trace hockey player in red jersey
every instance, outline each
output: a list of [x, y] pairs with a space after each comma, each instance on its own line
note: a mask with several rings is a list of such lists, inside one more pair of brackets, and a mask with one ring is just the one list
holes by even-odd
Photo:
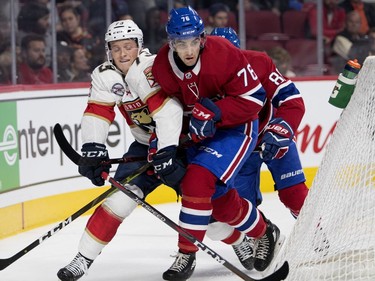
[[[292, 81], [280, 74], [270, 57], [263, 52], [248, 50], [242, 50], [252, 66], [266, 92], [267, 101], [259, 114], [259, 137], [257, 146], [263, 150], [259, 153], [252, 153], [237, 176], [235, 186], [239, 194], [256, 205], [261, 204], [262, 198], [259, 188], [260, 175], [262, 162], [266, 164], [272, 175], [275, 183], [275, 188], [278, 192], [279, 198], [290, 211], [294, 217], [298, 216], [308, 192], [302, 167], [295, 142], [290, 137], [284, 138], [288, 134], [293, 136], [301, 121], [305, 111], [303, 99]], [[218, 222], [214, 222], [209, 225], [207, 236], [214, 240], [221, 240], [232, 245], [238, 257], [246, 269], [252, 269], [256, 260], [261, 259], [263, 250], [260, 246], [255, 250], [255, 240], [247, 237], [229, 225]], [[212, 31], [211, 35], [223, 37], [230, 41], [236, 47], [240, 48], [240, 41], [235, 31], [229, 27], [216, 28]], [[284, 136], [274, 129], [276, 125], [285, 130]], [[217, 37], [217, 41], [223, 39]]]
[[[182, 103], [187, 122], [182, 132], [189, 133], [195, 145], [189, 147], [187, 152], [188, 164], [186, 173], [181, 182], [182, 196], [182, 206], [179, 218], [179, 225], [200, 240], [204, 238], [211, 216], [219, 221], [227, 223], [248, 236], [260, 239], [260, 243], [268, 243], [267, 252], [264, 252], [265, 259], [258, 269], [265, 267], [272, 261], [274, 248], [280, 234], [279, 229], [262, 215], [251, 202], [240, 197], [234, 187], [235, 178], [255, 147], [258, 133], [258, 114], [265, 101], [265, 92], [254, 71], [241, 51], [225, 40], [218, 40], [205, 36], [202, 19], [190, 6], [171, 10], [166, 28], [170, 43], [159, 50], [153, 66], [154, 77], [168, 97], [176, 97]], [[173, 264], [163, 275], [164, 280], [186, 280], [192, 275], [196, 262], [195, 254], [199, 249], [180, 235], [178, 244], [179, 252]], [[157, 173], [163, 175], [163, 167], [168, 167], [172, 158], [165, 157], [164, 165], [158, 166]]]
[[[116, 106], [119, 110], [129, 126], [135, 140], [130, 146], [124, 157], [144, 157], [145, 161], [124, 163], [119, 165], [114, 176], [117, 181], [121, 181], [145, 164], [149, 149], [149, 139], [154, 131], [158, 134], [157, 150], [162, 151], [167, 148], [167, 154], [177, 147], [182, 125], [182, 108], [179, 102], [174, 98], [161, 99], [154, 95], [160, 88], [153, 78], [151, 68], [155, 57], [143, 45], [143, 33], [133, 21], [129, 20], [113, 22], [108, 28], [105, 38], [108, 61], [100, 65], [93, 71], [88, 103], [81, 121], [83, 145], [82, 149], [83, 156], [88, 155], [104, 160], [109, 158], [105, 143], [110, 125], [114, 119]], [[124, 193], [117, 191], [108, 196], [105, 200], [95, 211], [88, 221], [78, 247], [78, 253], [70, 263], [59, 270], [57, 274], [59, 279], [65, 281], [74, 281], [86, 274], [93, 261], [113, 238], [120, 224], [138, 205]], [[143, 199], [163, 182], [158, 177], [144, 173], [127, 183], [126, 187]], [[104, 179], [100, 176], [103, 171], [108, 172], [110, 167], [106, 166], [91, 167], [79, 166], [79, 173], [91, 180], [94, 185], [100, 186], [104, 184]], [[171, 173], [162, 178], [169, 186], [178, 190], [179, 185], [178, 181], [185, 172], [185, 168], [176, 162]], [[158, 160], [155, 156], [154, 161], [157, 165]]]

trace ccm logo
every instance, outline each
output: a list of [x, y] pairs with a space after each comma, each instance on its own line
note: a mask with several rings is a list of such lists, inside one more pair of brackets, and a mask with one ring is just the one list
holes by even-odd
[[208, 113], [206, 113], [202, 111], [195, 107], [194, 107], [192, 111], [193, 116], [200, 119], [201, 120], [208, 120], [212, 118], [212, 114]]
[[98, 157], [100, 158], [107, 157], [107, 151], [87, 151], [82, 153], [82, 155], [85, 157]]
[[160, 171], [166, 169], [167, 167], [172, 165], [173, 163], [172, 159], [170, 159], [170, 160], [159, 165], [155, 165], [154, 168], [156, 171]]

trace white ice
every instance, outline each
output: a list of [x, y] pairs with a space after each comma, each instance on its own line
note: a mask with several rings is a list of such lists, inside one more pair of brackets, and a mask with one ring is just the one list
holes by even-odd
[[[174, 230], [143, 208], [139, 207], [122, 223], [114, 239], [107, 245], [91, 267], [87, 275], [82, 277], [79, 281], [155, 281], [162, 280], [162, 274], [174, 261], [173, 256], [177, 249], [177, 234]], [[0, 281], [58, 281], [56, 274], [59, 269], [70, 262], [77, 252], [77, 246], [88, 218], [86, 216], [77, 219], [15, 262], [0, 272]], [[194, 281], [211, 280], [220, 281], [243, 280], [205, 253], [200, 250], [197, 255], [197, 264], [194, 274], [189, 280]], [[278, 225], [282, 233], [287, 236], [290, 232], [295, 220], [278, 199], [277, 193], [266, 193], [262, 204], [260, 208], [270, 220]], [[23, 233], [0, 241], [0, 259], [8, 258], [18, 252], [53, 228], [54, 224]], [[204, 243], [210, 247], [229, 262], [243, 271], [251, 277], [260, 278], [259, 274], [244, 270], [231, 247], [220, 242], [212, 241], [206, 237]], [[173, 221], [178, 222], [179, 203], [167, 203], [153, 206]]]

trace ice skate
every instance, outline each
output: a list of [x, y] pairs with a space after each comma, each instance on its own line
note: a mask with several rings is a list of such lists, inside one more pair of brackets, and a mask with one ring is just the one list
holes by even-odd
[[273, 258], [275, 253], [275, 249], [279, 243], [280, 237], [280, 231], [278, 227], [268, 220], [266, 220], [267, 226], [266, 233], [257, 241], [256, 250], [255, 256], [254, 267], [257, 271], [264, 271], [270, 264]]
[[169, 269], [163, 273], [163, 279], [165, 280], [180, 281], [184, 281], [191, 277], [194, 271], [196, 264], [196, 257], [195, 253], [186, 254], [179, 252], [176, 257], [175, 261]]
[[88, 269], [91, 265], [93, 261], [82, 256], [79, 252], [75, 257], [68, 265], [63, 268], [60, 269], [57, 274], [58, 278], [63, 281], [75, 281], [79, 279], [85, 274], [87, 274]]
[[240, 244], [236, 245], [232, 245], [233, 248], [235, 253], [243, 266], [248, 270], [252, 270], [254, 268], [255, 250], [255, 240], [256, 239], [245, 236], [243, 240]]

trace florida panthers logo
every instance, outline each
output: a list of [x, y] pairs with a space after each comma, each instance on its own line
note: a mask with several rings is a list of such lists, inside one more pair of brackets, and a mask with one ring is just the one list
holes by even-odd
[[155, 123], [153, 119], [150, 116], [147, 108], [144, 108], [141, 110], [130, 112], [129, 113], [129, 114], [131, 118], [134, 123], [135, 124], [140, 127], [144, 130], [151, 133], [155, 127]]

